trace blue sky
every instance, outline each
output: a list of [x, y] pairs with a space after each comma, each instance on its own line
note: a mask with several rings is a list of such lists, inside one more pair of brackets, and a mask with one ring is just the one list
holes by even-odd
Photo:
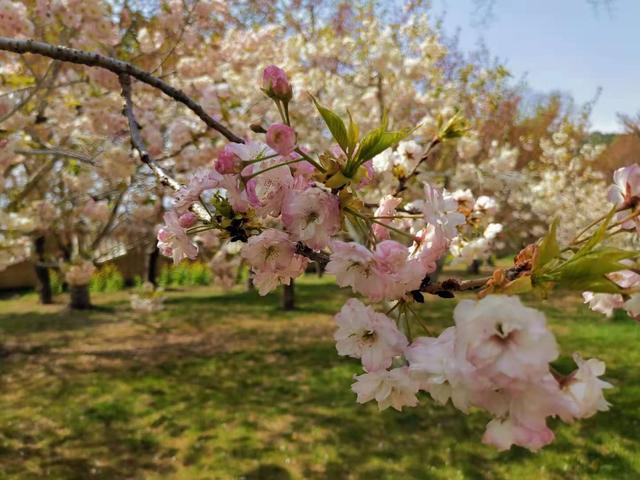
[[586, 0], [494, 0], [494, 17], [485, 25], [479, 26], [475, 0], [433, 0], [434, 10], [438, 16], [444, 12], [444, 30], [451, 34], [460, 28], [460, 45], [463, 50], [473, 49], [481, 37], [491, 53], [507, 66], [517, 80], [526, 74], [527, 83], [536, 91], [547, 92], [559, 90], [571, 94], [579, 104], [593, 99], [599, 86], [603, 88], [592, 114], [592, 129], [606, 132], [617, 131], [621, 129], [616, 117], [617, 112], [632, 113], [640, 112], [640, 0], [610, 0], [610, 9], [602, 6], [595, 8]]

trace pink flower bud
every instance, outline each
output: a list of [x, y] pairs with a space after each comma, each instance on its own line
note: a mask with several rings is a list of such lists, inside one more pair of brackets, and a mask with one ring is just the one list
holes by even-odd
[[227, 145], [221, 150], [215, 163], [215, 170], [222, 174], [238, 173], [240, 165], [240, 159], [229, 149]]
[[165, 228], [161, 228], [158, 232], [157, 237], [158, 240], [162, 242], [168, 242], [172, 237], [171, 233], [167, 230]]
[[262, 83], [262, 87], [264, 90], [270, 97], [285, 101], [289, 101], [292, 96], [292, 89], [285, 71], [274, 65], [267, 66], [263, 72]]
[[291, 153], [294, 149], [296, 145], [296, 135], [294, 130], [290, 127], [284, 124], [276, 123], [269, 127], [266, 134], [266, 144], [281, 155], [285, 156]]
[[197, 218], [196, 215], [191, 212], [186, 212], [180, 216], [178, 220], [179, 224], [181, 227], [186, 229], [192, 227], [197, 222]]

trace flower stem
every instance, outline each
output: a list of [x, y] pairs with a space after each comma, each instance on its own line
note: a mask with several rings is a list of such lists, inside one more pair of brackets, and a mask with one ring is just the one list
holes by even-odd
[[321, 172], [324, 173], [326, 170], [319, 164], [308, 155], [302, 151], [299, 147], [296, 147], [294, 151], [299, 154], [302, 158], [311, 164], [317, 169]]
[[246, 177], [243, 177], [243, 180], [245, 183], [257, 176], [268, 171], [278, 168], [282, 166], [286, 166], [292, 164], [297, 163], [303, 160], [302, 158], [298, 159], [297, 159], [277, 164], [273, 165], [270, 166], [264, 169], [254, 173]]
[[379, 221], [372, 217], [368, 217], [363, 215], [356, 211], [349, 208], [345, 208], [345, 211], [353, 215], [363, 219], [366, 221], [370, 221], [377, 224], [381, 225], [389, 230], [411, 239], [413, 241], [415, 241], [415, 237], [408, 233]]

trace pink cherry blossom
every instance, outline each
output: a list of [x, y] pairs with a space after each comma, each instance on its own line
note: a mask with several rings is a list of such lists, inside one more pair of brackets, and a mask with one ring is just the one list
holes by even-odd
[[379, 301], [384, 298], [386, 290], [386, 279], [372, 252], [362, 245], [355, 242], [345, 242], [336, 240], [330, 244], [333, 252], [325, 269], [327, 273], [335, 275], [338, 286], [343, 287], [351, 286], [353, 291], [366, 296], [373, 301]]
[[609, 317], [611, 317], [615, 309], [623, 308], [624, 302], [622, 295], [618, 294], [595, 293], [591, 292], [583, 292], [584, 303], [587, 303], [590, 309], [603, 314]]
[[630, 316], [636, 320], [640, 320], [640, 293], [637, 293], [630, 295], [629, 299], [625, 301], [623, 306], [626, 311]]
[[274, 65], [270, 65], [264, 69], [262, 79], [262, 88], [268, 95], [281, 100], [289, 100], [292, 95], [292, 89], [286, 74], [282, 69]]
[[246, 189], [243, 188], [241, 180], [238, 175], [227, 174], [222, 176], [218, 186], [226, 190], [226, 196], [232, 208], [236, 212], [243, 213], [249, 210], [250, 204]]
[[409, 374], [408, 367], [400, 367], [389, 370], [382, 370], [363, 374], [355, 377], [356, 381], [352, 386], [352, 390], [357, 394], [357, 399], [358, 403], [365, 403], [375, 399], [378, 404], [379, 411], [392, 407], [400, 412], [404, 406], [412, 407], [418, 405], [418, 400], [416, 396], [418, 389], [418, 385], [413, 380]]
[[197, 223], [197, 218], [195, 214], [189, 211], [182, 214], [179, 218], [179, 225], [183, 228], [187, 229], [192, 227], [193, 226]]
[[[380, 200], [380, 203], [374, 214], [375, 217], [390, 217], [396, 215], [396, 209], [402, 200], [391, 195], [387, 195]], [[382, 225], [376, 223], [371, 226], [374, 234], [378, 240], [385, 240], [390, 238], [389, 230]], [[394, 219], [387, 219], [381, 218], [377, 220], [386, 225], [391, 225]]]
[[457, 235], [457, 226], [461, 225], [465, 223], [465, 216], [461, 213], [457, 211], [458, 203], [449, 192], [445, 189], [438, 188], [426, 183], [424, 187], [425, 197], [422, 210], [427, 223], [435, 227], [441, 227], [447, 238], [451, 239]]
[[215, 168], [219, 173], [224, 174], [228, 174], [239, 173], [242, 169], [242, 165], [241, 160], [233, 151], [230, 145], [226, 145], [218, 154], [217, 159], [215, 163]]
[[296, 135], [294, 129], [287, 125], [280, 123], [274, 123], [268, 129], [266, 135], [266, 144], [281, 155], [286, 156], [292, 153], [296, 146]]
[[573, 358], [578, 367], [563, 383], [562, 391], [569, 400], [572, 406], [572, 413], [577, 418], [587, 418], [592, 416], [599, 411], [607, 411], [610, 405], [604, 397], [603, 390], [614, 387], [609, 383], [599, 379], [605, 372], [605, 363], [597, 359], [583, 360], [579, 353], [574, 353]]
[[263, 143], [257, 142], [247, 142], [245, 143], [230, 143], [225, 146], [225, 149], [233, 154], [243, 162], [247, 162], [273, 155], [275, 152]]
[[430, 225], [418, 232], [415, 236], [415, 242], [411, 250], [411, 258], [417, 259], [422, 265], [426, 274], [434, 272], [437, 268], [437, 262], [447, 253], [450, 243], [445, 234], [442, 228]]
[[614, 184], [609, 188], [608, 197], [609, 201], [620, 207], [628, 208], [634, 205], [640, 198], [640, 165], [635, 164], [619, 168], [614, 172], [613, 177]]
[[620, 270], [622, 271], [613, 272], [606, 275], [608, 279], [612, 281], [622, 288], [626, 289], [634, 287], [640, 285], [640, 274], [637, 273], [631, 270]]
[[308, 258], [295, 254], [295, 243], [291, 241], [286, 233], [275, 229], [268, 229], [259, 234], [250, 238], [242, 251], [242, 255], [254, 272], [253, 280], [261, 295], [265, 295], [280, 284], [289, 284], [291, 279], [301, 275], [308, 264]]
[[266, 169], [279, 161], [276, 160], [267, 160], [253, 166], [256, 171], [266, 170], [247, 182], [247, 193], [249, 200], [256, 210], [259, 215], [268, 215], [277, 216], [281, 213], [282, 204], [287, 193], [291, 189], [293, 182], [293, 178], [290, 170], [288, 166], [282, 166], [268, 170]]
[[195, 173], [191, 178], [188, 185], [183, 187], [174, 194], [174, 207], [178, 213], [185, 212], [194, 203], [198, 201], [201, 194], [205, 191], [219, 187], [222, 177], [217, 171], [211, 168], [202, 168]]
[[360, 358], [366, 371], [371, 372], [387, 368], [391, 365], [393, 358], [403, 352], [408, 343], [406, 338], [398, 329], [394, 322], [387, 316], [372, 309], [356, 299], [349, 299], [335, 317], [338, 328], [334, 335], [337, 350], [339, 355]]
[[163, 255], [172, 257], [175, 264], [185, 258], [196, 259], [198, 248], [187, 235], [186, 232], [180, 225], [176, 211], [172, 210], [164, 214], [164, 225], [159, 231], [157, 236], [158, 240], [158, 247]]
[[[619, 168], [614, 172], [613, 177], [614, 182], [609, 189], [608, 195], [608, 199], [617, 206], [622, 209], [634, 208], [640, 203], [640, 165], [635, 164]], [[640, 219], [636, 217], [626, 221], [622, 224], [622, 228], [629, 229], [636, 228], [640, 233]], [[619, 222], [629, 216], [629, 212], [619, 212], [616, 217]]]
[[409, 364], [409, 369], [412, 376], [418, 383], [421, 389], [429, 392], [433, 399], [444, 405], [451, 396], [451, 387], [449, 380], [455, 367], [454, 349], [455, 327], [449, 327], [442, 332], [439, 337], [419, 337], [411, 344], [405, 352], [405, 357]]
[[553, 441], [555, 437], [554, 433], [545, 425], [540, 428], [532, 428], [519, 422], [510, 417], [504, 420], [496, 419], [490, 421], [482, 438], [483, 443], [494, 446], [500, 451], [509, 450], [512, 445], [517, 445], [536, 451]]
[[490, 422], [483, 438], [483, 442], [496, 446], [500, 450], [506, 450], [513, 444], [535, 451], [553, 441], [554, 435], [545, 422], [548, 417], [558, 416], [565, 421], [571, 421], [573, 417], [570, 403], [562, 393], [558, 383], [552, 375], [548, 372], [530, 381], [517, 381], [510, 384], [507, 388], [494, 390], [485, 395], [484, 401], [479, 401], [480, 405], [498, 417]]
[[558, 357], [558, 348], [554, 336], [547, 328], [545, 318], [541, 312], [523, 305], [518, 297], [512, 297], [501, 295], [490, 295], [479, 301], [463, 300], [457, 305], [454, 314], [457, 329], [455, 350], [458, 358], [468, 361], [482, 374], [501, 384], [507, 383], [514, 379], [525, 379], [535, 377], [548, 370], [548, 363]]
[[375, 172], [373, 168], [373, 160], [368, 161], [363, 163], [360, 168], [362, 173], [362, 177], [357, 185], [358, 189], [364, 187], [372, 183], [375, 177]]
[[374, 258], [381, 272], [384, 276], [384, 280], [381, 282], [385, 287], [384, 298], [389, 300], [399, 298], [409, 291], [418, 289], [427, 272], [426, 271], [421, 261], [417, 259], [409, 259], [409, 251], [407, 247], [393, 240], [385, 240], [376, 245], [374, 253]]
[[336, 196], [318, 187], [311, 187], [303, 190], [293, 189], [288, 192], [282, 205], [282, 220], [285, 227], [292, 236], [294, 240], [303, 242], [313, 249], [321, 249], [328, 245], [331, 237], [339, 231], [341, 222], [340, 217], [339, 201]]

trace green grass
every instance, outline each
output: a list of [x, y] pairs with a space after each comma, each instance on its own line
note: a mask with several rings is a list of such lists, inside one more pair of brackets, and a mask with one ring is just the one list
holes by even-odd
[[[624, 317], [607, 323], [574, 300], [562, 298], [542, 305], [567, 356], [574, 350], [606, 360], [608, 367], [606, 378], [617, 386], [607, 393], [613, 409], [573, 425], [553, 424], [558, 440], [537, 455], [519, 448], [501, 454], [479, 443], [488, 416], [478, 412], [466, 416], [452, 408], [438, 406], [424, 396], [418, 408], [378, 413], [375, 405], [358, 405], [350, 388], [354, 374], [360, 373], [357, 362], [337, 357], [332, 339], [332, 317], [350, 293], [331, 286], [331, 279], [306, 278], [297, 286], [299, 310], [291, 314], [279, 311], [277, 294], [264, 297], [238, 290], [225, 295], [209, 287], [169, 292], [166, 310], [146, 317], [131, 313], [126, 292], [92, 295], [97, 310], [79, 313], [68, 312], [63, 305], [36, 307], [33, 294], [0, 301], [0, 478], [101, 479], [149, 478], [208, 479], [525, 479], [640, 478], [640, 325]], [[454, 301], [430, 299], [420, 312], [436, 331], [450, 322]]]

